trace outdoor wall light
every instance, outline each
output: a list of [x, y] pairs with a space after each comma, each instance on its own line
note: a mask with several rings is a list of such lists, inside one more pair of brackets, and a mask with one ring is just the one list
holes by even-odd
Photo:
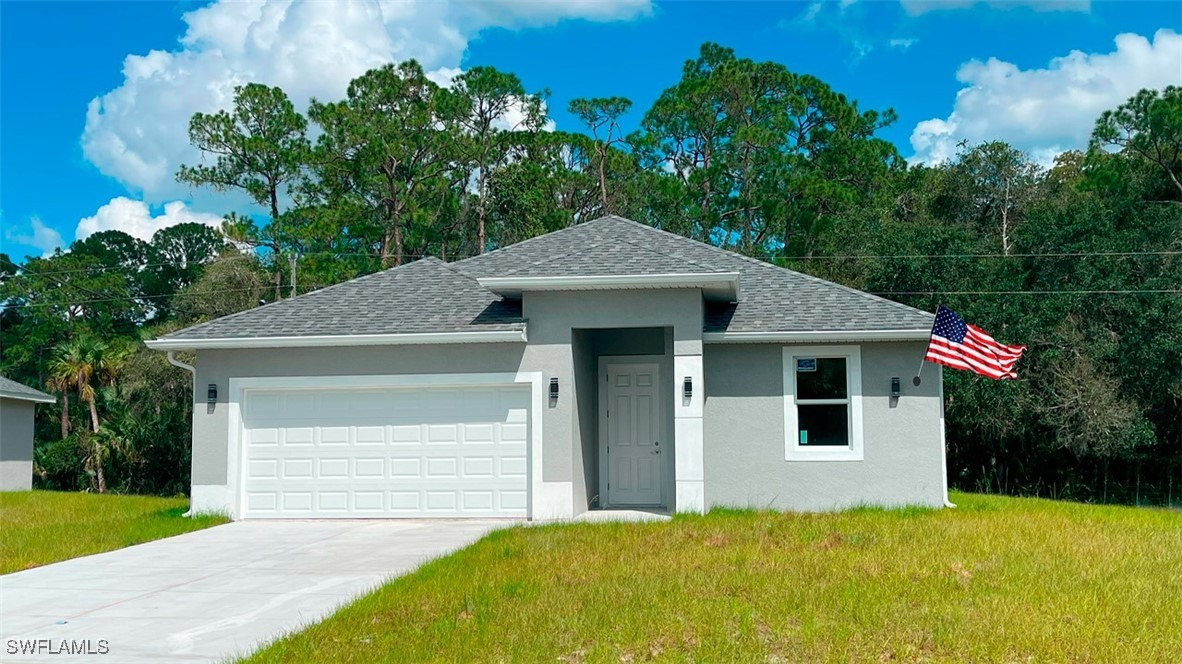
[[559, 386], [557, 377], [553, 377], [550, 379], [549, 390], [549, 396], [551, 400], [557, 400], [559, 395]]
[[685, 376], [683, 382], [683, 394], [684, 398], [688, 399], [692, 399], [692, 378], [689, 376]]
[[217, 392], [218, 392], [216, 384], [209, 384], [207, 392], [207, 403], [211, 405], [215, 404], [217, 400]]
[[891, 377], [891, 396], [896, 398], [900, 396], [901, 392], [901, 381], [899, 377]]

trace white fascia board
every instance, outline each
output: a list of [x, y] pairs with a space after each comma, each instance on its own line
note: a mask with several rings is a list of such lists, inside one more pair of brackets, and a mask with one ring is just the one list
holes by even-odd
[[38, 403], [56, 403], [56, 397], [48, 395], [36, 395], [20, 392], [13, 392], [0, 390], [0, 398], [33, 402]]
[[264, 337], [189, 339], [178, 339], [162, 338], [144, 342], [148, 347], [157, 350], [196, 350], [260, 348], [320, 347], [390, 345], [518, 342], [527, 342], [527, 334], [524, 328], [520, 330], [474, 331], [437, 333], [422, 333]]
[[915, 329], [846, 331], [781, 331], [759, 332], [703, 332], [703, 343], [795, 343], [828, 342], [885, 341], [903, 341], [926, 340], [930, 335], [930, 329]]
[[608, 289], [646, 289], [681, 288], [722, 289], [723, 297], [730, 301], [738, 301], [740, 272], [719, 272], [715, 273], [681, 273], [559, 276], [523, 277], [487, 277], [476, 280], [483, 288], [507, 297], [518, 297], [525, 291], [554, 291]]

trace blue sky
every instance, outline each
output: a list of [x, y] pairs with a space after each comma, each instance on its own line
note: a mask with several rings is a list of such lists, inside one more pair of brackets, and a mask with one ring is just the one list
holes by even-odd
[[1182, 5], [1177, 2], [1092, 2], [1073, 0], [989, 2], [902, 0], [815, 3], [659, 2], [644, 0], [589, 0], [581, 2], [491, 0], [477, 3], [445, 2], [384, 8], [375, 3], [296, 3], [0, 2], [0, 249], [19, 261], [98, 230], [119, 228], [146, 239], [158, 227], [189, 220], [213, 223], [229, 210], [250, 211], [242, 197], [190, 190], [172, 181], [177, 164], [195, 159], [184, 139], [189, 115], [226, 105], [234, 84], [254, 80], [280, 85], [303, 107], [309, 97], [338, 98], [349, 78], [381, 62], [415, 56], [440, 77], [474, 65], [491, 65], [518, 74], [530, 90], [551, 89], [551, 114], [563, 130], [577, 127], [564, 108], [573, 97], [623, 95], [634, 100], [633, 125], [705, 40], [731, 46], [743, 57], [781, 62], [794, 71], [813, 74], [868, 108], [895, 108], [900, 121], [882, 134], [918, 162], [945, 159], [959, 140], [1006, 139], [1045, 163], [1058, 151], [1081, 146], [1096, 115], [1141, 88], [1182, 82]]

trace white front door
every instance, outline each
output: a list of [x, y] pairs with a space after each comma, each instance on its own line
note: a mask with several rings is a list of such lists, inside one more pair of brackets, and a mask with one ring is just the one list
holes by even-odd
[[667, 441], [661, 440], [661, 414], [659, 365], [655, 363], [621, 364], [606, 364], [603, 382], [602, 402], [605, 408], [606, 434], [605, 438], [608, 474], [607, 503], [616, 506], [654, 506], [662, 504], [663, 462], [668, 448]]

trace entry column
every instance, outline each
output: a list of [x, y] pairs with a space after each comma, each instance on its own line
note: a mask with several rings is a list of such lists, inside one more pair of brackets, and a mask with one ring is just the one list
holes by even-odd
[[676, 489], [675, 508], [677, 512], [705, 513], [703, 455], [703, 414], [704, 390], [702, 352], [701, 341], [695, 344], [686, 344], [686, 354], [681, 354], [682, 348], [675, 348], [673, 377], [675, 452], [675, 485]]

